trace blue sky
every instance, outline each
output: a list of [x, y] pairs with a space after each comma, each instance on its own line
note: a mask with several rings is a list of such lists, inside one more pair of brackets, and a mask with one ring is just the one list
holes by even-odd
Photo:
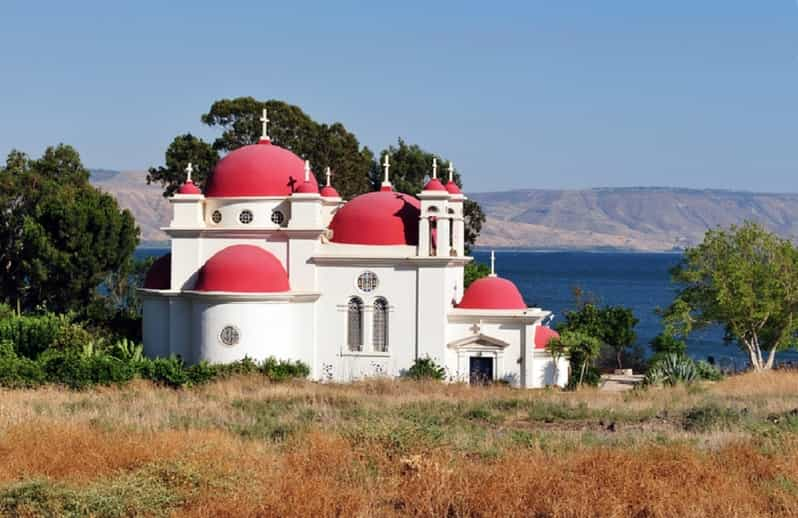
[[188, 131], [211, 138], [198, 119], [215, 99], [242, 95], [281, 99], [298, 105], [318, 121], [342, 121], [365, 144], [378, 151], [400, 137], [455, 160], [470, 191], [499, 190], [530, 187], [671, 186], [798, 192], [798, 5], [795, 0], [700, 1], [580, 0], [465, 2], [163, 2], [38, 2], [9, 0], [0, 9], [0, 154], [16, 147], [37, 156], [46, 145], [64, 141], [77, 147], [89, 168], [141, 169], [162, 163], [164, 149], [175, 135]]

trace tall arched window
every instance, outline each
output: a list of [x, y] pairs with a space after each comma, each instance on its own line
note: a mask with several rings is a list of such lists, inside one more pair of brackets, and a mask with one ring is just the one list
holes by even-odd
[[359, 297], [354, 297], [349, 300], [348, 307], [348, 316], [347, 339], [348, 347], [349, 351], [353, 351], [357, 352], [362, 351], [363, 345], [363, 302]]
[[373, 327], [373, 348], [375, 352], [388, 352], [388, 304], [386, 299], [380, 297], [375, 300], [374, 304]]

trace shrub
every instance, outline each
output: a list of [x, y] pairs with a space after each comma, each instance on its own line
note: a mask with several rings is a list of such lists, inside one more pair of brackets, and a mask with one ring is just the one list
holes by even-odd
[[428, 356], [424, 358], [417, 358], [412, 365], [404, 374], [405, 377], [417, 380], [443, 380], [445, 376], [445, 369]]
[[11, 388], [32, 388], [41, 385], [46, 381], [44, 372], [43, 372], [39, 363], [24, 357], [18, 357], [14, 352], [10, 341], [0, 342], [0, 386]]
[[58, 315], [51, 313], [46, 313], [41, 315], [26, 315], [20, 316], [14, 315], [0, 320], [0, 340], [10, 340], [14, 345], [15, 351], [18, 356], [35, 359], [42, 353], [50, 348], [67, 349], [80, 348], [86, 343], [94, 339], [93, 335], [79, 324], [75, 323], [70, 315]]
[[175, 388], [185, 386], [189, 381], [189, 377], [183, 362], [178, 358], [173, 356], [168, 358], [158, 358], [144, 361], [141, 365], [139, 371], [142, 378], [150, 380], [156, 383]]
[[718, 367], [703, 360], [695, 362], [696, 369], [698, 378], [703, 380], [712, 381], [719, 381], [723, 378], [723, 374]]
[[263, 361], [259, 367], [260, 372], [272, 381], [283, 381], [296, 378], [305, 378], [310, 374], [310, 370], [307, 365], [300, 361], [293, 362], [289, 360], [278, 360], [273, 357], [269, 357]]
[[103, 353], [87, 355], [81, 354], [74, 351], [62, 351], [55, 349], [51, 349], [42, 354], [37, 362], [43, 371], [47, 382], [65, 385], [74, 389], [82, 389], [99, 384], [105, 385], [126, 383], [135, 377], [137, 370], [134, 365]]

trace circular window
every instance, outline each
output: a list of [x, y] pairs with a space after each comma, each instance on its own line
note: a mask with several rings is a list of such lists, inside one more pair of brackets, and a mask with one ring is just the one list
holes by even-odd
[[233, 346], [239, 343], [240, 339], [240, 332], [236, 327], [232, 326], [227, 326], [222, 329], [219, 336], [220, 340], [224, 345], [229, 346]]
[[358, 277], [357, 281], [357, 285], [358, 289], [366, 293], [374, 291], [378, 285], [378, 278], [376, 274], [372, 272], [368, 271], [363, 273]]
[[244, 224], [248, 224], [252, 222], [253, 220], [253, 215], [251, 211], [247, 210], [243, 210], [240, 214], [239, 218], [240, 222]]
[[278, 225], [282, 225], [284, 221], [284, 215], [281, 211], [277, 210], [274, 210], [271, 215], [271, 221], [276, 224]]
[[215, 210], [212, 214], [211, 218], [213, 222], [217, 224], [221, 222], [222, 218], [221, 212], [217, 210]]

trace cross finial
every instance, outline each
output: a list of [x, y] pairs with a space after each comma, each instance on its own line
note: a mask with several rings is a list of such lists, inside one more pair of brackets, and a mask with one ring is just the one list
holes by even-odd
[[262, 123], [262, 131], [261, 140], [270, 140], [268, 134], [267, 127], [269, 120], [267, 116], [267, 109], [263, 107], [262, 113], [262, 117], [259, 119]]
[[193, 163], [189, 162], [186, 167], [185, 170], [187, 176], [186, 181], [186, 183], [193, 183], [192, 180], [192, 174], [194, 169], [192, 164]]
[[304, 181], [309, 183], [310, 179], [310, 170], [311, 172], [310, 164], [309, 160], [305, 160], [304, 169]]
[[435, 157], [433, 157], [432, 173], [432, 177], [433, 179], [437, 179], [437, 167], [438, 169], [437, 162], [437, 158]]
[[331, 170], [329, 166], [327, 166], [325, 170], [326, 182], [326, 186], [329, 187], [331, 186]]
[[384, 177], [383, 186], [390, 186], [389, 174], [390, 164], [389, 158], [389, 154], [386, 153], [383, 164], [384, 172]]
[[496, 277], [495, 268], [495, 251], [491, 249], [491, 272], [490, 276], [495, 277]]
[[448, 180], [450, 183], [453, 182], [453, 176], [454, 170], [453, 163], [454, 162], [450, 161], [448, 167], [448, 173], [449, 177]]

